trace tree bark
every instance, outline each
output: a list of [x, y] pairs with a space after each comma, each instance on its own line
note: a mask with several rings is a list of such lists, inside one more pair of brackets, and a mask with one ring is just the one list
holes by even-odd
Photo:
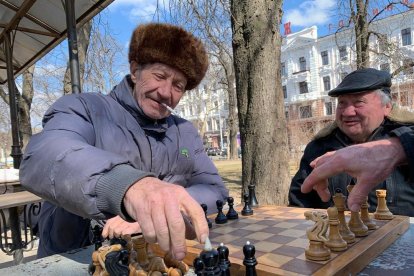
[[31, 118], [30, 111], [33, 98], [34, 95], [33, 76], [35, 68], [35, 65], [33, 65], [23, 72], [23, 77], [22, 94], [18, 93], [17, 95], [19, 120], [19, 134], [22, 145], [22, 150], [24, 149], [32, 135]]
[[242, 147], [242, 179], [243, 191], [247, 192], [247, 185], [256, 185], [256, 195], [260, 204], [267, 204], [286, 205], [290, 180], [288, 164], [288, 150], [287, 127], [284, 111], [284, 104], [280, 72], [281, 37], [279, 30], [282, 13], [282, 0], [231, 0], [233, 40], [233, 50], [239, 118]]

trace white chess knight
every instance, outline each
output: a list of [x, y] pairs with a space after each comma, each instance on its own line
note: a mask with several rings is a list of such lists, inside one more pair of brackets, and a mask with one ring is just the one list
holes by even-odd
[[327, 236], [328, 224], [327, 214], [320, 211], [310, 210], [304, 213], [306, 219], [309, 220], [316, 222], [313, 226], [308, 228], [306, 232], [307, 232], [307, 236], [309, 240], [314, 241], [319, 241], [324, 242], [328, 240]]

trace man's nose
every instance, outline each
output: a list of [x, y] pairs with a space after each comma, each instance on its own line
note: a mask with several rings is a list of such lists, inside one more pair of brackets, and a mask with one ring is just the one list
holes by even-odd
[[164, 81], [160, 86], [158, 90], [159, 95], [163, 98], [167, 98], [170, 97], [172, 89], [172, 82], [168, 81]]
[[347, 116], [352, 116], [356, 115], [355, 108], [353, 105], [349, 105], [343, 109], [342, 115]]

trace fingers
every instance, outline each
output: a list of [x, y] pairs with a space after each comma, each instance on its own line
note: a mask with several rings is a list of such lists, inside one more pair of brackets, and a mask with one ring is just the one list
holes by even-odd
[[353, 188], [351, 192], [348, 196], [348, 201], [347, 199], [348, 206], [350, 210], [355, 212], [359, 211], [361, 206], [367, 199], [367, 197], [372, 188], [376, 185], [375, 183], [371, 184], [370, 182], [365, 179], [361, 178], [360, 180], [359, 178], [357, 183]]
[[177, 201], [170, 201], [166, 203], [165, 208], [165, 212], [167, 220], [169, 231], [169, 236], [166, 237], [171, 240], [170, 250], [176, 259], [181, 260], [185, 258], [186, 252], [185, 227], [184, 220], [179, 208], [176, 208], [179, 206]]
[[190, 219], [195, 230], [196, 235], [199, 242], [201, 243], [205, 243], [205, 241], [209, 234], [209, 230], [207, 222], [205, 218], [205, 214], [199, 203], [192, 199], [189, 195], [189, 200], [183, 201], [182, 206], [184, 210], [184, 211]]

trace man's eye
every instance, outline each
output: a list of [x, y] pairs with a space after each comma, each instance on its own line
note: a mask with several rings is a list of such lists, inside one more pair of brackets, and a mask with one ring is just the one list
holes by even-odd
[[165, 76], [161, 74], [154, 74], [154, 75], [156, 78], [162, 80], [160, 79], [165, 79]]

